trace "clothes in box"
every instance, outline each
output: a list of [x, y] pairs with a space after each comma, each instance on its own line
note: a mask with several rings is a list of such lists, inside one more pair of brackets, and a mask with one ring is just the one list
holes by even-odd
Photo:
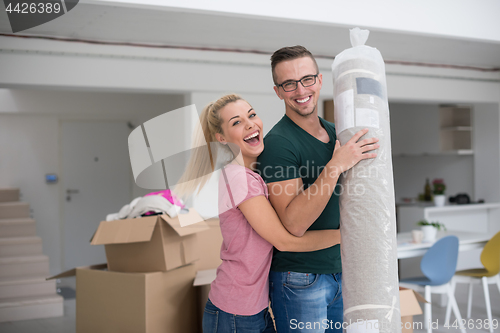
[[193, 221], [197, 223], [180, 226], [179, 217], [172, 218], [167, 215], [161, 215], [131, 219], [108, 221], [101, 222], [91, 241], [91, 245], [105, 245], [109, 271], [126, 272], [143, 272], [166, 271], [194, 262], [199, 259], [199, 251], [197, 234], [203, 231], [209, 230], [209, 227], [192, 207], [188, 214], [182, 215], [183, 221]]

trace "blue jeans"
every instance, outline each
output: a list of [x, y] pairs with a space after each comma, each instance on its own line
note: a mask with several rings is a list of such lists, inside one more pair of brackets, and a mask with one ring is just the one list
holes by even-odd
[[270, 315], [267, 308], [257, 314], [248, 316], [238, 315], [228, 313], [221, 310], [212, 303], [209, 298], [206, 304], [203, 316], [202, 327], [204, 333], [274, 333], [276, 332]]
[[342, 273], [328, 274], [320, 274], [289, 272], [278, 272], [270, 271], [270, 292], [271, 306], [274, 316], [277, 332], [282, 333], [303, 332], [312, 333], [335, 332], [342, 333], [343, 313], [343, 304], [341, 282]]

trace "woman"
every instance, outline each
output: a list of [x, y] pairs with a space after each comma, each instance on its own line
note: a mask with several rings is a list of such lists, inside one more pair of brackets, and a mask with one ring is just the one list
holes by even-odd
[[191, 159], [187, 169], [176, 188], [176, 194], [183, 195], [191, 193], [198, 187], [199, 191], [206, 184], [210, 173], [214, 170], [222, 152], [230, 153], [232, 162], [222, 168], [219, 183], [219, 214], [223, 243], [221, 250], [222, 263], [217, 270], [217, 276], [211, 287], [203, 318], [203, 333], [248, 332], [275, 332], [268, 310], [268, 276], [272, 258], [273, 246], [282, 251], [303, 252], [320, 250], [340, 243], [340, 230], [324, 230], [308, 231], [301, 237], [292, 236], [283, 226], [268, 199], [267, 188], [262, 178], [251, 169], [263, 149], [263, 124], [251, 106], [237, 95], [231, 94], [222, 97], [205, 108], [200, 118], [203, 135], [197, 138], [198, 148], [202, 139], [209, 143], [208, 148], [197, 149]]

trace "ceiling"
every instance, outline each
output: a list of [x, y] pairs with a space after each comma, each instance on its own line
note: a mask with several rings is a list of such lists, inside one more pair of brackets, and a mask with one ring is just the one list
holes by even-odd
[[[84, 3], [80, 2], [73, 10], [53, 21], [18, 33], [15, 35], [32, 35], [51, 36], [99, 41], [156, 44], [180, 46], [253, 50], [270, 53], [281, 47], [300, 44], [306, 46], [314, 55], [332, 57], [350, 46], [348, 28], [324, 23], [291, 21], [257, 17], [244, 17], [233, 15], [203, 12], [185, 12], [177, 10], [152, 9]], [[467, 40], [393, 32], [372, 30], [367, 45], [378, 47], [386, 61], [414, 62], [500, 69], [500, 43]], [[12, 34], [5, 10], [0, 12], [0, 33]]]

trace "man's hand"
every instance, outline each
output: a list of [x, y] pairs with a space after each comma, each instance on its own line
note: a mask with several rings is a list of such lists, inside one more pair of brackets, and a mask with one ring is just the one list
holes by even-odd
[[360, 140], [360, 138], [368, 132], [368, 129], [363, 129], [355, 134], [343, 147], [337, 139], [332, 158], [328, 164], [332, 167], [338, 168], [340, 172], [344, 172], [350, 169], [362, 160], [376, 157], [377, 153], [366, 153], [372, 151], [380, 147], [377, 143], [379, 138], [372, 138]]
[[335, 148], [332, 157], [315, 182], [304, 191], [301, 191], [303, 184], [301, 177], [294, 179], [278, 182], [268, 184], [269, 194], [269, 198], [282, 223], [289, 232], [296, 236], [301, 237], [320, 215], [326, 206], [336, 185], [338, 178], [342, 172], [344, 172], [351, 168], [361, 160], [376, 157], [376, 153], [366, 153], [378, 148], [378, 139], [374, 138], [357, 141], [368, 132], [368, 129], [364, 129], [355, 134], [344, 146], [340, 146], [340, 142], [337, 140]]

